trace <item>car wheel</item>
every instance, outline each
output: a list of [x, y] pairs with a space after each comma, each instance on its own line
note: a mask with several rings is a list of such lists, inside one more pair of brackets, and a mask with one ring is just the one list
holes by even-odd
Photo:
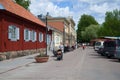
[[103, 52], [102, 54], [101, 52], [101, 56], [104, 56]]
[[120, 62], [120, 59], [117, 60]]
[[107, 58], [111, 59], [113, 57], [111, 55], [107, 55]]

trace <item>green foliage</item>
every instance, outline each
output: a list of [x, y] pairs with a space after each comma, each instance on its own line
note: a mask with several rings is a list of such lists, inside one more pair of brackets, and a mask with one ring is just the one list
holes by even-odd
[[78, 43], [79, 42], [83, 42], [84, 40], [82, 36], [83, 36], [84, 32], [82, 31], [85, 31], [85, 28], [93, 24], [96, 25], [98, 25], [98, 22], [94, 19], [95, 18], [90, 15], [83, 14], [80, 19], [78, 23], [77, 36]]
[[[102, 34], [106, 36], [107, 35], [112, 36], [120, 36], [120, 10], [116, 10], [118, 9], [114, 10], [111, 12], [106, 12], [106, 14], [105, 21], [103, 25], [104, 25], [103, 29], [107, 31], [107, 34], [105, 31], [105, 33]], [[106, 35], [104, 34], [106, 33]]]
[[35, 56], [38, 57], [48, 57], [48, 55], [44, 53], [44, 50], [40, 50], [39, 55]]
[[90, 26], [85, 28], [85, 31], [82, 31], [82, 39], [87, 42], [88, 42], [92, 39], [94, 39], [98, 37], [98, 34], [97, 34], [99, 30], [100, 26], [99, 28], [99, 25], [90, 25]]
[[29, 1], [31, 0], [15, 0], [17, 4], [18, 4], [22, 6], [26, 9], [29, 10], [29, 6], [31, 2]]
[[81, 17], [81, 18], [78, 24], [78, 28], [79, 28], [83, 31], [84, 31], [86, 27], [91, 26], [89, 25], [93, 24], [97, 25], [99, 23], [94, 19], [95, 18], [90, 15], [83, 14]]

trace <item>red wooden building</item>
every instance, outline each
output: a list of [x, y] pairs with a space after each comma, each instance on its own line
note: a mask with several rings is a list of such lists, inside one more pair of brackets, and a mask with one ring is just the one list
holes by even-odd
[[[28, 11], [14, 2], [15, 1], [9, 0], [0, 0], [0, 54], [3, 59], [3, 54], [4, 56], [4, 58], [10, 58], [25, 55], [32, 53], [34, 53], [40, 50], [41, 49], [45, 49], [46, 47], [46, 43], [45, 39], [46, 33], [46, 25], [36, 17]], [[51, 30], [50, 32], [49, 30], [49, 36], [53, 35], [52, 34]]]

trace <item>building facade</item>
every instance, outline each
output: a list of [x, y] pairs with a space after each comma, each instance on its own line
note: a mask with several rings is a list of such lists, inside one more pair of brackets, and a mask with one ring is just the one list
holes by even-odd
[[53, 32], [53, 40], [52, 38], [55, 48], [55, 50], [59, 48], [60, 43], [64, 43], [63, 44], [65, 47], [67, 45], [71, 47], [71, 45], [72, 47], [74, 43], [75, 45], [76, 39], [76, 34], [75, 27], [74, 29], [75, 24], [72, 18], [57, 17], [49, 17], [48, 20], [48, 24], [57, 29], [54, 31]]
[[64, 38], [63, 40], [64, 36], [64, 20], [62, 19], [58, 19], [60, 18], [56, 19], [58, 18], [48, 18], [48, 25], [49, 25], [55, 29], [52, 31], [52, 37], [53, 35], [52, 40], [52, 45], [54, 46], [53, 49], [56, 50], [59, 48], [60, 43], [65, 43], [63, 42]]
[[[25, 55], [32, 54], [38, 52], [42, 49], [44, 50], [46, 47], [46, 29], [46, 25], [36, 17], [34, 16], [28, 11], [11, 0], [0, 0], [0, 59], [7, 59]], [[52, 38], [52, 31], [49, 31], [48, 33]]]
[[77, 39], [76, 35], [75, 24], [74, 19], [73, 21], [72, 17], [68, 17], [67, 19], [69, 23], [69, 30], [68, 37], [69, 35], [68, 39], [68, 43], [71, 45], [69, 46], [72, 46], [76, 44], [76, 39]]

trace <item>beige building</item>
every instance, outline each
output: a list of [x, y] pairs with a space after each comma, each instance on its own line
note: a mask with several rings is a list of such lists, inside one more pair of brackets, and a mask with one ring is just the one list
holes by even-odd
[[68, 37], [69, 35], [68, 40], [68, 42], [70, 45], [71, 46], [75, 44], [76, 40], [76, 36], [75, 23], [72, 18], [73, 17], [68, 17], [67, 19], [69, 23], [69, 25], [68, 32], [69, 30]]
[[52, 45], [50, 46], [54, 46], [53, 47], [56, 51], [59, 47], [60, 43], [63, 43], [63, 45], [67, 45], [66, 44], [70, 46], [73, 46], [71, 45], [75, 44], [76, 38], [76, 33], [74, 28], [75, 24], [72, 18], [68, 17], [70, 18], [58, 17], [49, 17], [47, 23], [48, 21], [48, 25], [52, 26], [54, 29], [52, 33]]

